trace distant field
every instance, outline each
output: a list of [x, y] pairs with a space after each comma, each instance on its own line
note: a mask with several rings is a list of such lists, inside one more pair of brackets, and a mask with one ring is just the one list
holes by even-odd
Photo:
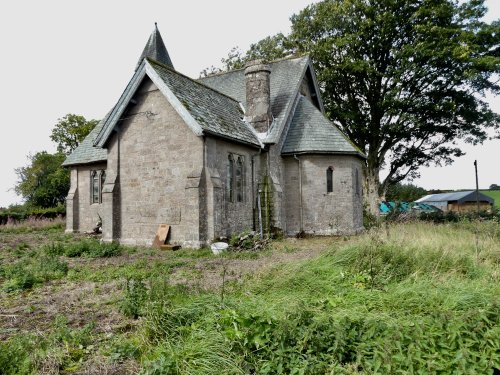
[[500, 190], [484, 190], [480, 192], [494, 199], [495, 201], [495, 206], [498, 208], [500, 208]]

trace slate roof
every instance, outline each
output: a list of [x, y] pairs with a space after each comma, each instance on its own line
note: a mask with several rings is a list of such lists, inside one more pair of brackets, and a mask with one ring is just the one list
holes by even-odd
[[[63, 162], [65, 166], [103, 161], [107, 160], [105, 145], [134, 92], [146, 74], [153, 74], [164, 89], [164, 95], [169, 94], [178, 105], [173, 107], [187, 115], [188, 123], [196, 134], [206, 133], [259, 147], [262, 145], [253, 127], [243, 119], [244, 115], [241, 105], [246, 106], [246, 95], [244, 69], [236, 70], [194, 80], [175, 71], [155, 23], [155, 27], [141, 56], [141, 63], [116, 105], [73, 153]], [[308, 56], [283, 59], [269, 63], [271, 70], [270, 80], [271, 94], [271, 109], [274, 119], [269, 131], [262, 139], [264, 143], [276, 144], [291, 118], [291, 123], [282, 152], [286, 154], [311, 152], [316, 153], [332, 153], [364, 155], [331, 123], [325, 118], [322, 112], [307, 99], [298, 97], [302, 81], [311, 63]]]
[[[271, 70], [270, 78], [271, 100], [271, 110], [274, 120], [271, 128], [267, 136], [264, 140], [265, 143], [276, 143], [284, 127], [288, 115], [291, 110], [304, 75], [306, 70], [309, 65], [309, 57], [288, 58], [269, 63]], [[240, 69], [201, 78], [200, 77], [199, 81], [241, 102], [244, 107], [246, 107], [246, 95], [244, 69]]]
[[65, 160], [62, 165], [67, 166], [92, 163], [99, 162], [103, 162], [107, 161], [107, 150], [93, 145], [96, 138], [99, 133], [102, 129], [105, 122], [111, 112], [111, 110], [96, 126], [82, 142]]
[[244, 115], [241, 107], [238, 101], [203, 84], [181, 74], [160, 63], [148, 59], [149, 64], [156, 71], [163, 81], [202, 128], [204, 133], [211, 134], [231, 139], [260, 147], [260, 143], [253, 128], [248, 123], [243, 120]]
[[282, 154], [311, 153], [324, 153], [355, 154], [364, 157], [363, 153], [348, 140], [346, 136], [319, 111], [307, 98], [302, 96], [299, 100], [292, 119], [282, 150]]
[[162, 63], [174, 69], [174, 67], [157, 26], [155, 22], [155, 28], [149, 38], [139, 59], [135, 70], [137, 70], [145, 58], [150, 58], [154, 60]]
[[[421, 203], [428, 202], [436, 202], [457, 201], [458, 203], [471, 202], [476, 202], [476, 191], [462, 191], [460, 192], [453, 192], [449, 193], [433, 194], [425, 196], [415, 201]], [[493, 204], [495, 200], [479, 192], [479, 200], [482, 202], [487, 202]]]

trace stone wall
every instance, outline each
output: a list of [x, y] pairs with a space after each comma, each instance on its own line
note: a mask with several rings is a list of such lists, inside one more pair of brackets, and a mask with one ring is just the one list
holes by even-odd
[[[232, 234], [254, 229], [254, 220], [253, 215], [256, 198], [255, 192], [257, 187], [256, 182], [259, 171], [260, 165], [258, 157], [259, 152], [257, 149], [240, 144], [232, 143], [218, 138], [206, 137], [207, 201], [210, 202], [207, 212], [207, 217], [212, 221], [207, 236], [209, 240], [222, 236], [229, 236]], [[243, 168], [244, 172], [243, 201], [238, 203], [236, 199], [231, 203], [228, 196], [228, 154], [239, 155], [243, 156], [244, 164]], [[253, 169], [256, 181], [252, 184], [252, 155], [254, 162]]]
[[204, 207], [200, 199], [200, 188], [203, 184], [203, 139], [192, 132], [167, 100], [147, 77], [134, 97], [136, 104], [128, 108], [123, 117], [125, 119], [109, 143], [108, 162], [110, 185], [106, 187], [107, 196], [105, 204], [109, 205], [113, 218], [107, 218], [108, 223], [113, 219], [113, 231], [103, 228], [105, 240], [118, 240], [122, 243], [150, 245], [154, 238], [158, 225], [163, 223], [171, 226], [169, 240], [173, 243], [196, 247], [200, 245], [200, 208]]
[[67, 223], [66, 228], [66, 232], [81, 232], [90, 231], [94, 228], [100, 217], [104, 216], [104, 209], [102, 203], [91, 203], [91, 174], [93, 170], [106, 170], [106, 163], [97, 163], [92, 165], [71, 167], [71, 185], [67, 200], [67, 215], [66, 219]]
[[[322, 235], [351, 234], [358, 233], [363, 229], [362, 218], [362, 206], [361, 179], [356, 191], [356, 169], [361, 177], [361, 163], [359, 159], [351, 156], [331, 155], [299, 155], [302, 172], [299, 176], [299, 162], [292, 157], [285, 157], [285, 182], [286, 222], [286, 234], [291, 235], [296, 234], [301, 230], [300, 225], [301, 216], [300, 205], [300, 179], [302, 179], [302, 204], [303, 208], [302, 215], [302, 229], [307, 233]], [[326, 172], [329, 167], [333, 167], [333, 191], [327, 194]]]

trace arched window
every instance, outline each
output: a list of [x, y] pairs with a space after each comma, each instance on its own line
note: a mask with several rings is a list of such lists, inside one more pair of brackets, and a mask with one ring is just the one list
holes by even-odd
[[244, 202], [245, 169], [244, 166], [244, 156], [239, 155], [230, 153], [228, 156], [226, 189], [227, 187], [227, 200], [230, 202]]
[[235, 180], [236, 200], [238, 202], [243, 202], [244, 199], [243, 194], [244, 189], [243, 188], [244, 182], [243, 177], [244, 173], [243, 168], [243, 158], [242, 156], [238, 156], [236, 166]]
[[332, 168], [331, 166], [327, 168], [326, 173], [327, 191], [327, 193], [329, 193], [333, 192], [333, 166]]
[[233, 202], [234, 200], [234, 159], [232, 154], [228, 155], [227, 176], [227, 197], [228, 201]]
[[105, 171], [103, 170], [99, 171], [95, 170], [96, 171], [91, 171], [91, 204], [98, 204], [102, 203], [102, 190], [104, 183], [106, 175]]
[[100, 203], [99, 194], [100, 190], [99, 187], [100, 177], [98, 171], [92, 171], [91, 176], [91, 200], [92, 204], [96, 203]]
[[359, 171], [357, 167], [355, 170], [355, 191], [357, 196], [361, 195], [360, 182], [360, 180]]

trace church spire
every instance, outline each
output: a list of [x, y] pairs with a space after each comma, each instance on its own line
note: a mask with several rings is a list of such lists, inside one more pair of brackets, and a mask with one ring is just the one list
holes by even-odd
[[137, 65], [136, 70], [142, 62], [144, 58], [148, 57], [159, 62], [164, 64], [174, 69], [173, 65], [159, 31], [155, 21], [155, 29], [151, 34], [143, 51], [140, 57]]

